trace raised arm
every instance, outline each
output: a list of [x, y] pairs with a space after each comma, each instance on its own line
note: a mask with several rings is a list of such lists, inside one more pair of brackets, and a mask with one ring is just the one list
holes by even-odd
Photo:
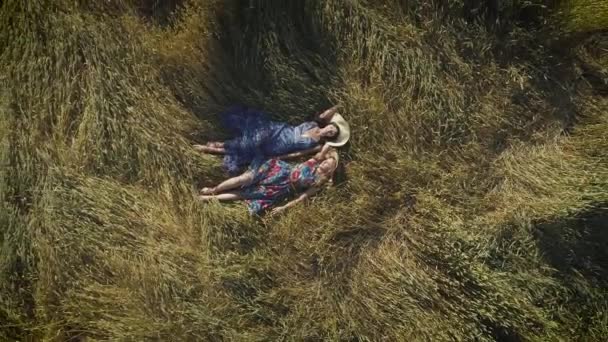
[[318, 153], [317, 152], [313, 158], [314, 159], [318, 160], [316, 161], [321, 161], [325, 159], [327, 154], [331, 149], [331, 146], [327, 143], [323, 145], [323, 146]]
[[317, 121], [325, 123], [331, 122], [330, 121], [335, 113], [336, 113], [338, 108], [339, 108], [339, 105], [336, 105], [328, 109], [321, 113], [317, 114], [316, 119]]
[[284, 160], [293, 159], [303, 156], [319, 152], [322, 149], [321, 146], [316, 146], [316, 147], [297, 152], [287, 154], [279, 156], [276, 158]]
[[313, 188], [310, 188], [295, 199], [291, 201], [290, 201], [284, 205], [279, 207], [277, 207], [271, 210], [271, 215], [275, 215], [299, 203], [304, 201], [312, 196], [317, 193], [320, 189], [316, 187], [311, 187]]

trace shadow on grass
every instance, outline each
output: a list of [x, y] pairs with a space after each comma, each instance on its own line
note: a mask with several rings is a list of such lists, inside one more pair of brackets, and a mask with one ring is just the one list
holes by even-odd
[[139, 15], [149, 20], [155, 24], [164, 27], [171, 24], [172, 15], [184, 4], [184, 0], [141, 0], [136, 3], [136, 9]]
[[[526, 2], [511, 2], [468, 0], [463, 7], [463, 15], [467, 22], [480, 24], [496, 36], [495, 45], [492, 50], [497, 63], [503, 68], [514, 66], [526, 70], [531, 77], [527, 87], [522, 86], [521, 91], [514, 92], [511, 97], [511, 102], [517, 106], [525, 108], [532, 108], [531, 112], [546, 113], [543, 118], [527, 118], [528, 122], [543, 126], [547, 121], [556, 120], [560, 122], [563, 129], [567, 134], [573, 129], [577, 122], [578, 109], [573, 100], [577, 90], [575, 81], [579, 76], [574, 63], [576, 57], [571, 46], [563, 47], [564, 38], [555, 33], [557, 29], [550, 24], [557, 2], [553, 0], [542, 0]], [[539, 94], [544, 103], [539, 103], [538, 99], [530, 96], [530, 92]], [[531, 136], [522, 132], [524, 140], [531, 140]]]
[[577, 317], [578, 323], [576, 330], [578, 334], [593, 334], [592, 331], [598, 329], [598, 314], [608, 299], [605, 295], [605, 290], [608, 286], [608, 251], [605, 247], [608, 243], [608, 208], [604, 205], [580, 214], [572, 218], [554, 222], [536, 225], [535, 237], [548, 263], [558, 271], [556, 276], [562, 285], [568, 289], [568, 295], [561, 303], [569, 313]]
[[608, 286], [608, 240], [608, 208], [604, 205], [571, 218], [555, 222], [538, 224], [535, 231], [535, 236], [541, 249], [544, 253], [546, 260], [567, 279], [579, 274], [596, 287], [603, 288]]
[[337, 73], [337, 60], [330, 41], [321, 35], [313, 16], [314, 7], [304, 1], [276, 1], [254, 2], [234, 0], [222, 3], [214, 13], [216, 26], [211, 39], [201, 43], [201, 48], [211, 53], [202, 64], [188, 68], [168, 68], [164, 74], [165, 82], [179, 92], [178, 85], [171, 85], [175, 79], [194, 78], [211, 104], [198, 102], [187, 94], [176, 94], [184, 106], [205, 121], [211, 117], [216, 124], [219, 111], [231, 105], [244, 105], [269, 112], [276, 119], [296, 123], [311, 119], [313, 114], [331, 106], [331, 101], [328, 97], [329, 90], [336, 87]]

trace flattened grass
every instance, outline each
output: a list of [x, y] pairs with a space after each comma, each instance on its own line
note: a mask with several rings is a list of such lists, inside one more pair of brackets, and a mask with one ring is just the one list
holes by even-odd
[[[0, 7], [1, 90], [0, 97], [0, 243], [0, 336], [5, 339], [184, 340], [605, 340], [608, 305], [605, 235], [608, 192], [607, 100], [594, 85], [586, 81], [585, 63], [604, 66], [596, 41], [582, 41], [578, 49], [559, 53], [545, 46], [546, 28], [526, 24], [517, 2], [492, 10], [474, 2], [327, 1], [254, 1], [246, 4], [236, 1], [111, 1], [84, 3], [65, 1], [8, 1]], [[223, 136], [216, 115], [224, 106], [240, 102], [270, 111], [274, 117], [296, 123], [336, 102], [353, 127], [353, 138], [343, 153], [348, 180], [279, 218], [250, 218], [240, 204], [198, 203], [194, 197], [197, 186], [222, 179], [218, 158], [196, 154], [190, 144]]]

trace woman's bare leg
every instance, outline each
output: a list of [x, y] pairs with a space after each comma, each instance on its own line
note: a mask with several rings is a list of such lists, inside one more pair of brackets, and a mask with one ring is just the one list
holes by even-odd
[[200, 195], [198, 199], [206, 201], [210, 200], [215, 199], [222, 201], [230, 201], [241, 200], [242, 198], [239, 194], [235, 193], [222, 193], [224, 194], [212, 195]]
[[235, 177], [230, 178], [221, 183], [217, 186], [213, 188], [204, 188], [200, 191], [204, 195], [209, 195], [215, 193], [219, 193], [245, 185], [249, 183], [253, 180], [253, 174], [251, 171], [247, 171], [247, 172]]
[[208, 145], [194, 145], [194, 148], [198, 151], [205, 153], [218, 154], [225, 154], [225, 150], [222, 143], [221, 147], [219, 147]]

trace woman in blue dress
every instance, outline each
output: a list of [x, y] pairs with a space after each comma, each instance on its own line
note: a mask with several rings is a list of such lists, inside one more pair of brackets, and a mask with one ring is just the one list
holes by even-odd
[[249, 212], [253, 214], [260, 214], [281, 201], [295, 194], [300, 193], [298, 197], [284, 205], [274, 208], [271, 213], [275, 214], [305, 200], [319, 191], [323, 185], [329, 183], [338, 165], [338, 152], [327, 144], [314, 157], [302, 163], [293, 166], [286, 162], [276, 158], [265, 160], [258, 158], [250, 165], [249, 170], [239, 176], [231, 178], [212, 188], [203, 188], [198, 199], [205, 200], [219, 199], [223, 201], [246, 200]]
[[194, 145], [196, 149], [205, 153], [224, 154], [223, 166], [230, 175], [238, 174], [241, 168], [249, 164], [257, 157], [264, 159], [275, 157], [282, 159], [291, 158], [318, 152], [324, 143], [334, 146], [343, 146], [349, 138], [350, 132], [348, 124], [340, 114], [336, 113], [338, 105], [333, 107], [319, 114], [316, 121], [305, 122], [297, 126], [270, 120], [265, 113], [243, 107], [238, 106], [228, 109], [222, 116], [222, 124], [229, 130], [236, 134], [235, 138], [222, 142], [210, 142], [205, 145]]

